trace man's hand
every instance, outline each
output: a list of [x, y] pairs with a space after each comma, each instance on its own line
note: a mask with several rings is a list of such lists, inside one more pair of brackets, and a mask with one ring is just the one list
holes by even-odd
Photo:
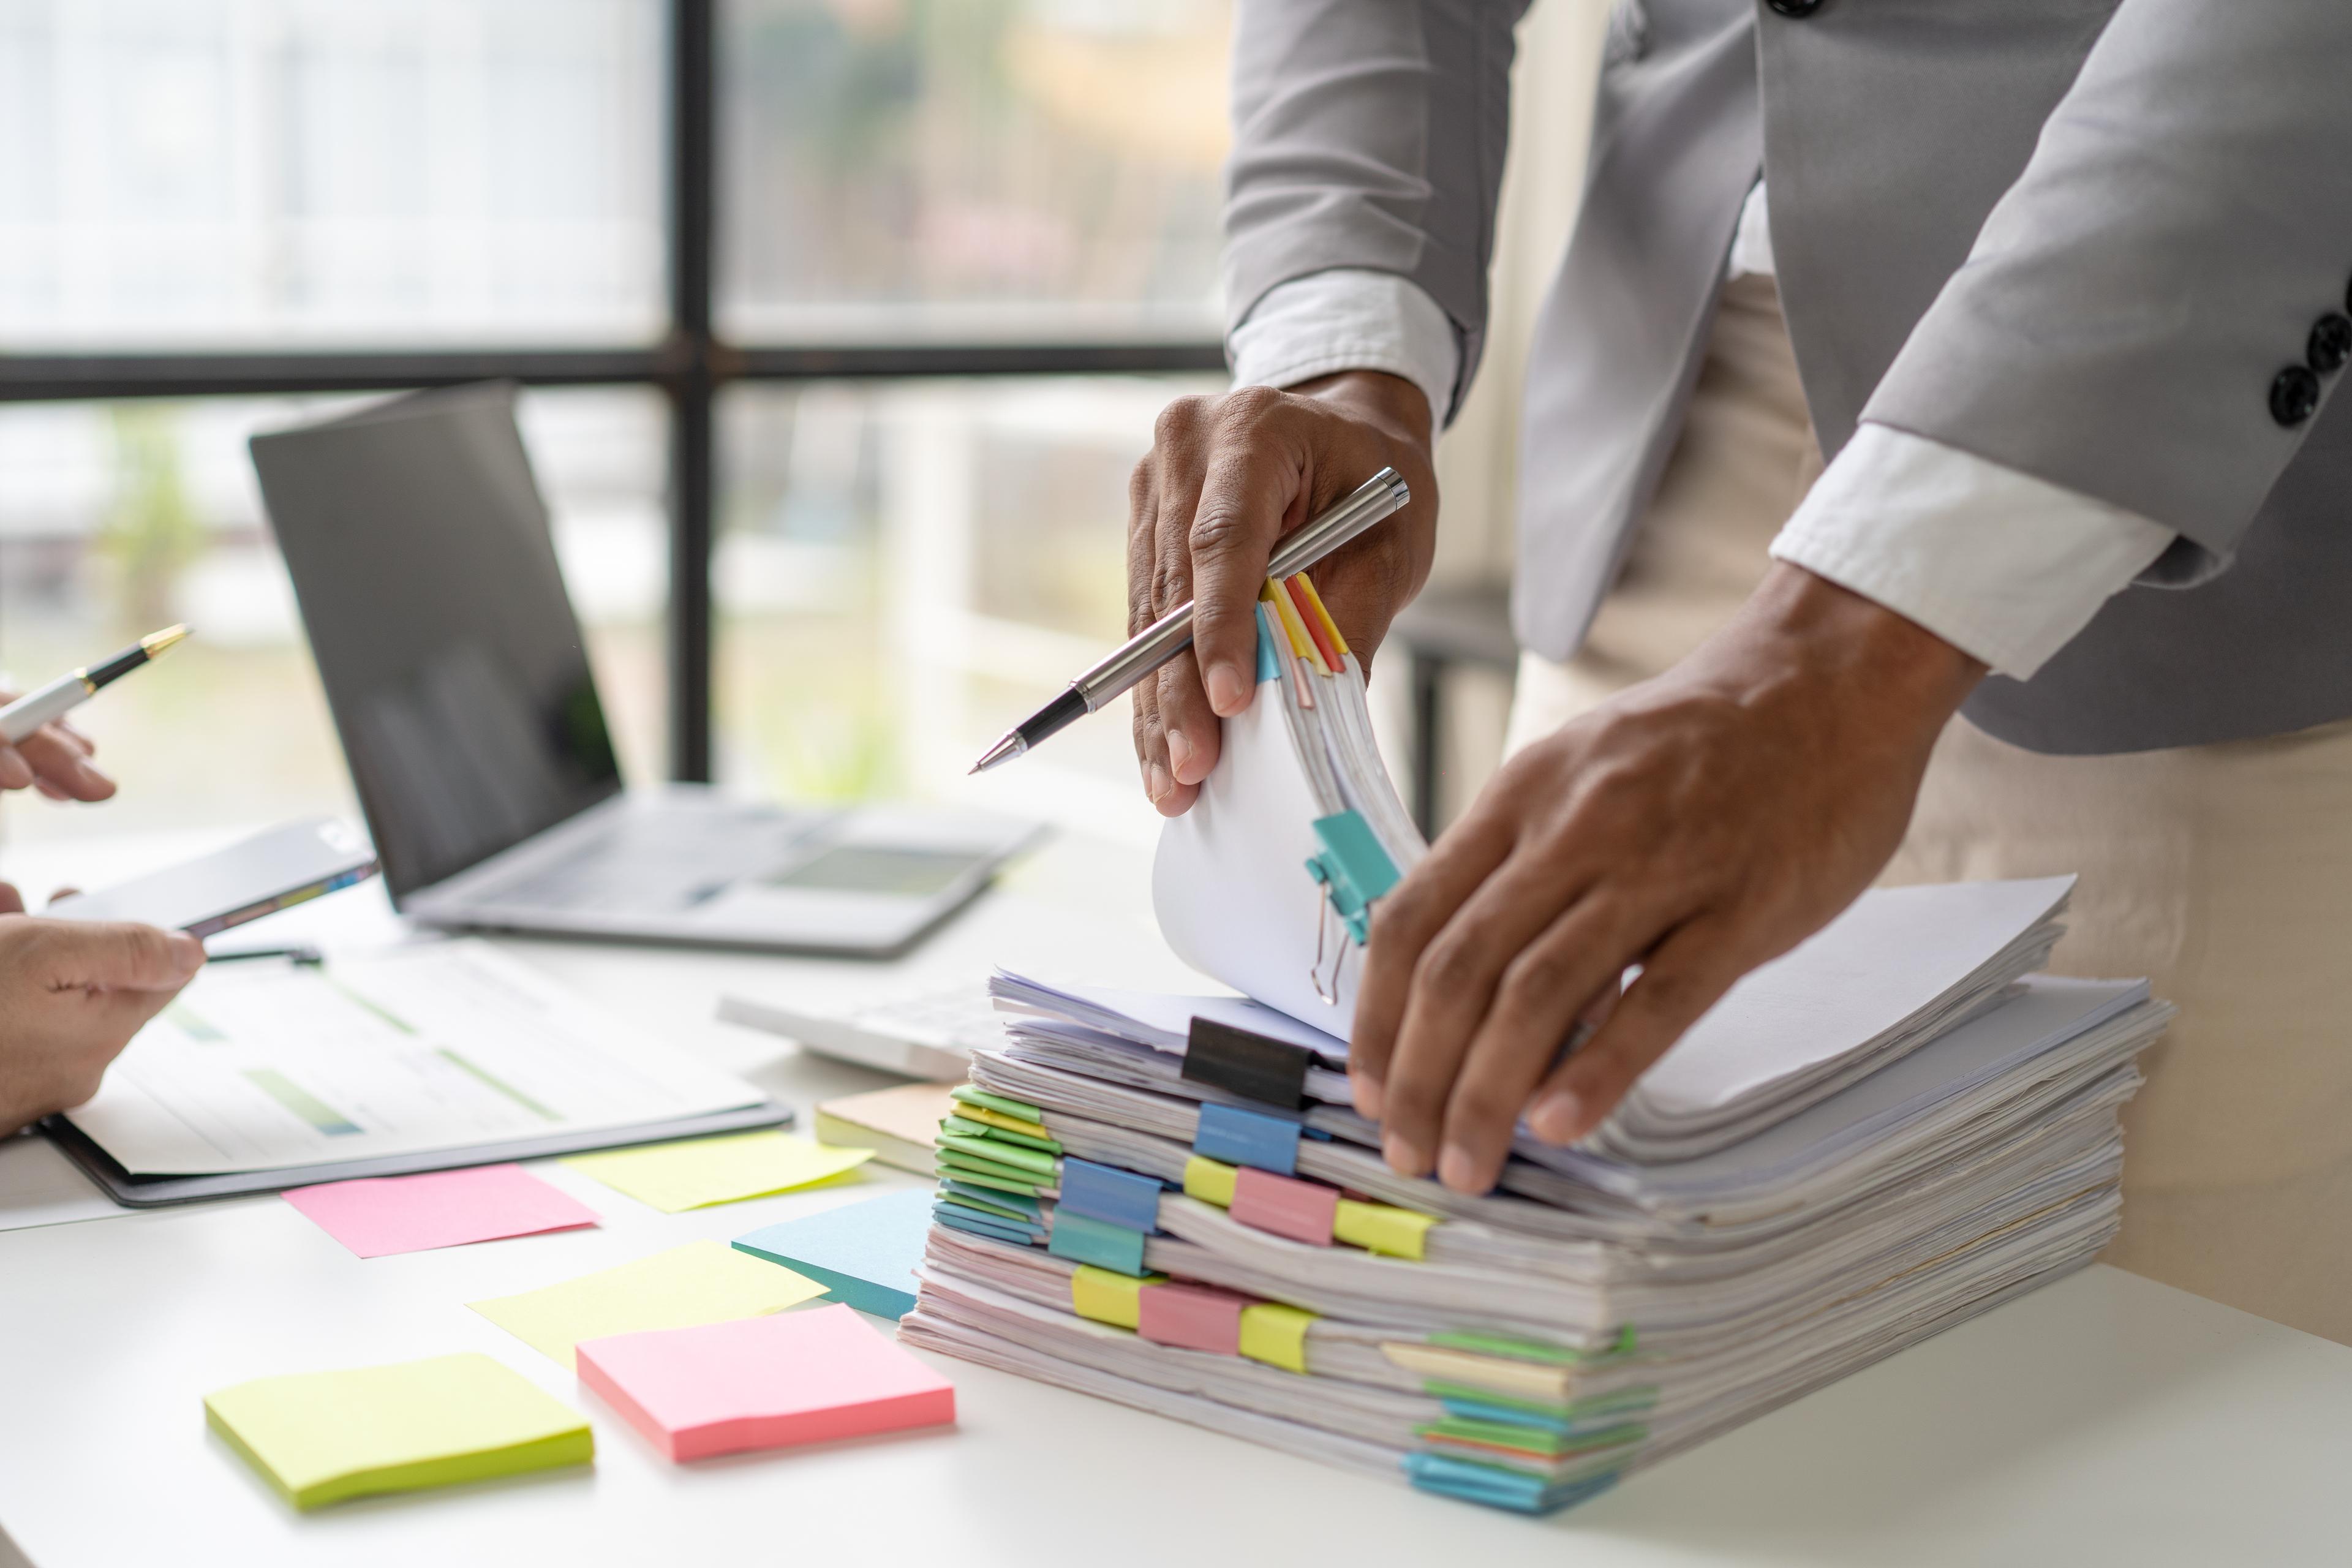
[[1436, 500], [1428, 401], [1413, 384], [1383, 373], [1344, 372], [1285, 392], [1249, 386], [1220, 397], [1181, 398], [1161, 413], [1153, 446], [1131, 477], [1129, 564], [1129, 631], [1138, 632], [1188, 598], [1196, 600], [1194, 648], [1134, 688], [1134, 740], [1146, 793], [1165, 816], [1187, 810], [1220, 754], [1220, 719], [1246, 710], [1255, 685], [1255, 602], [1275, 542], [1389, 465], [1397, 468], [1411, 488], [1412, 504], [1312, 569], [1316, 586], [1350, 645], [1368, 662], [1392, 618], [1426, 579], [1433, 550]]
[[86, 1101], [96, 1093], [105, 1068], [140, 1028], [181, 990], [204, 962], [203, 947], [193, 936], [135, 924], [55, 921], [26, 916], [15, 888], [0, 885], [0, 1137], [43, 1116]]
[[[102, 801], [116, 793], [116, 784], [88, 762], [95, 750], [92, 742], [63, 720], [55, 720], [13, 745], [0, 739], [0, 790], [16, 790], [32, 787], [53, 800]], [[15, 700], [17, 694], [0, 689], [0, 706]]]
[[[1625, 692], [1517, 755], [1409, 877], [1377, 905], [1353, 1030], [1350, 1068], [1358, 1110], [1385, 1122], [1385, 1155], [1393, 1168], [1474, 1194], [1493, 1186], [1522, 1114], [1537, 1136], [1564, 1144], [1593, 1130], [1646, 1068], [1742, 975], [1818, 931], [1865, 888], [1900, 843], [1934, 740], [1986, 668], [1913, 623], [1800, 568], [1780, 563], [1732, 623], [1673, 671]], [[1588, 1041], [1559, 1060], [1559, 1050], [1581, 1019], [1601, 1019]], [[1638, 963], [1642, 973], [1619, 997], [1620, 975]]]

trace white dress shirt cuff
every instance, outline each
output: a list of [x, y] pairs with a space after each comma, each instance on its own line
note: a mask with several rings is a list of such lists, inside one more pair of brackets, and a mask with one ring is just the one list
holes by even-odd
[[1343, 268], [1287, 281], [1266, 292], [1230, 335], [1227, 347], [1235, 384], [1285, 387], [1344, 370], [1372, 370], [1398, 375], [1421, 387], [1431, 407], [1433, 431], [1451, 416], [1461, 353], [1452, 323], [1427, 291], [1398, 274]]
[[1915, 434], [1865, 422], [1826, 470], [1771, 544], [1769, 553], [1856, 592], [1918, 624], [2006, 676], [2026, 679], [2085, 626], [2108, 597], [2126, 585], [2173, 542], [2174, 532], [2131, 512]]

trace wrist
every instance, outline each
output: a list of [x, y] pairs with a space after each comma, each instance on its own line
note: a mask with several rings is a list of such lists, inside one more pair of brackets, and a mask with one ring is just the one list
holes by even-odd
[[1391, 439], [1409, 444], [1425, 462], [1429, 461], [1433, 441], [1433, 419], [1427, 398], [1415, 384], [1399, 375], [1374, 370], [1358, 369], [1339, 372], [1304, 382], [1288, 389], [1292, 394], [1332, 405], [1377, 427]]
[[1778, 561], [1736, 618], [1696, 657], [1703, 673], [1741, 686], [1796, 684], [1849, 693], [1873, 719], [1929, 742], [1990, 670], [1986, 664], [1900, 614], [1800, 566]]

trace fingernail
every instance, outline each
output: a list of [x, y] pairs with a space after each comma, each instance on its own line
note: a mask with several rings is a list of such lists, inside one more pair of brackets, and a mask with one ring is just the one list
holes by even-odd
[[1428, 1161], [1417, 1147], [1401, 1135], [1391, 1133], [1383, 1142], [1383, 1157], [1392, 1169], [1408, 1175], [1420, 1176], [1427, 1173]]
[[184, 932], [173, 933], [169, 944], [183, 973], [193, 973], [205, 962], [205, 952], [201, 942], [194, 937]]
[[1478, 1163], [1470, 1152], [1456, 1143], [1449, 1142], [1443, 1151], [1439, 1165], [1439, 1179], [1444, 1185], [1457, 1192], [1473, 1194], [1485, 1192], [1491, 1184], [1482, 1179]]
[[1156, 763], [1150, 767], [1147, 793], [1150, 800], [1156, 804], [1171, 791], [1173, 784], [1167, 770], [1161, 765]]
[[1545, 1099], [1528, 1118], [1528, 1127], [1538, 1137], [1548, 1142], [1558, 1144], [1570, 1142], [1581, 1115], [1581, 1103], [1574, 1094], [1562, 1090]]
[[1244, 710], [1248, 704], [1248, 689], [1239, 674], [1229, 666], [1220, 665], [1211, 668], [1206, 674], [1206, 689], [1213, 709], [1222, 716], [1234, 716]]
[[1383, 1104], [1383, 1090], [1380, 1081], [1367, 1076], [1359, 1075], [1351, 1079], [1353, 1103], [1359, 1114], [1369, 1120], [1376, 1121], [1381, 1118]]
[[1195, 756], [1194, 748], [1181, 731], [1171, 731], [1168, 736], [1169, 767], [1177, 781], [1187, 784], [1198, 782], [1191, 773], [1190, 767]]

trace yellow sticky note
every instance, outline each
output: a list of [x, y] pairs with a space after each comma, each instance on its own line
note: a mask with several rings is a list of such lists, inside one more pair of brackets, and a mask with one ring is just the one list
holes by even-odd
[[1237, 1182], [1236, 1167], [1198, 1154], [1188, 1157], [1183, 1172], [1183, 1189], [1187, 1195], [1223, 1207], [1231, 1207]]
[[562, 1162], [605, 1184], [666, 1213], [772, 1194], [840, 1176], [874, 1157], [872, 1150], [834, 1147], [777, 1131], [767, 1131], [570, 1157]]
[[1042, 1123], [1020, 1120], [986, 1107], [958, 1102], [951, 1114], [965, 1120], [1029, 1136], [1050, 1139], [1051, 1135]]
[[593, 1436], [584, 1417], [487, 1354], [463, 1353], [394, 1364], [260, 1379], [218, 1391], [205, 1399], [208, 1424], [297, 1508], [308, 1509], [364, 1494], [405, 1490], [591, 1461]]
[[1165, 1282], [1166, 1275], [1152, 1275], [1139, 1279], [1082, 1263], [1075, 1270], [1071, 1285], [1072, 1310], [1080, 1317], [1131, 1330], [1139, 1328], [1140, 1290], [1149, 1285]]
[[1305, 1351], [1307, 1331], [1318, 1315], [1284, 1303], [1262, 1302], [1244, 1308], [1240, 1315], [1239, 1352], [1244, 1356], [1301, 1373], [1307, 1373]]
[[574, 1367], [573, 1347], [579, 1341], [633, 1331], [696, 1326], [772, 1313], [824, 1294], [825, 1287], [792, 1270], [708, 1238], [538, 1290], [469, 1303], [473, 1310], [567, 1367]]
[[1433, 1216], [1391, 1205], [1344, 1199], [1338, 1201], [1333, 1225], [1334, 1238], [1379, 1253], [1418, 1261], [1423, 1257], [1427, 1233], [1439, 1221]]

